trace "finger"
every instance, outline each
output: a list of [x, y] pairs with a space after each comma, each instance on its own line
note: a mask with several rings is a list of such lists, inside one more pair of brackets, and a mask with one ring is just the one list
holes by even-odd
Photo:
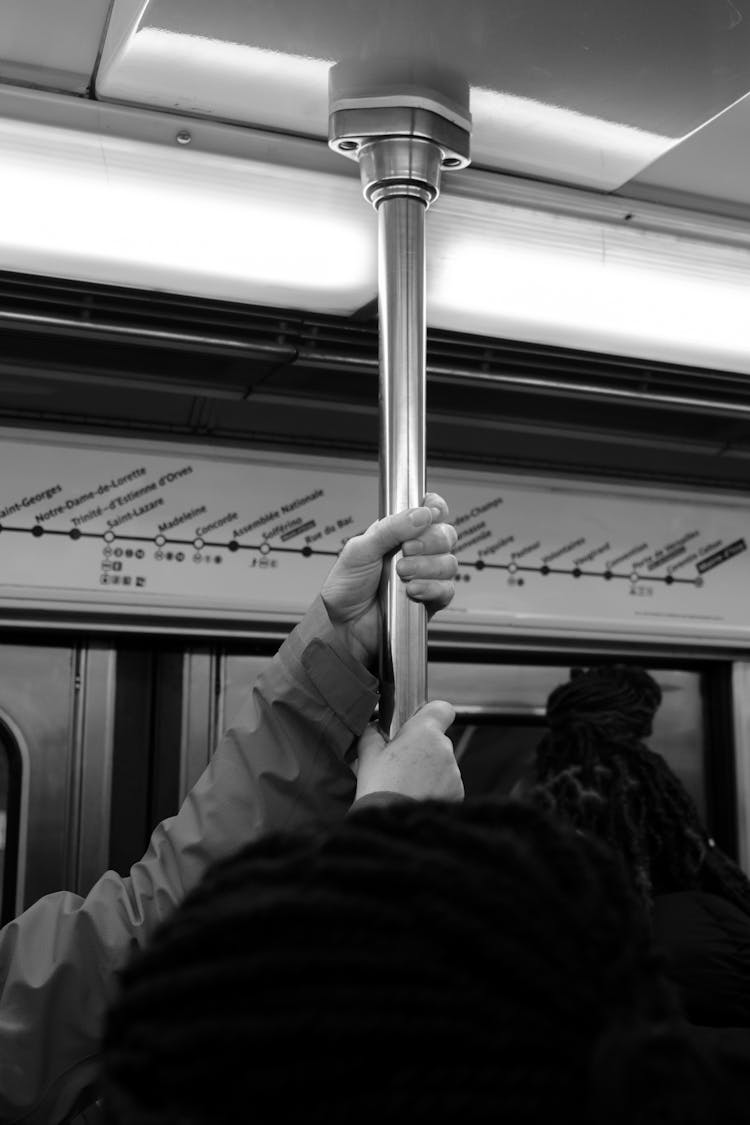
[[413, 601], [424, 604], [428, 612], [429, 617], [448, 606], [455, 595], [455, 587], [453, 581], [443, 580], [420, 580], [408, 581], [404, 587], [408, 597]]
[[450, 516], [448, 504], [440, 494], [433, 492], [427, 492], [423, 499], [423, 505], [429, 507], [433, 512], [433, 523], [448, 522]]
[[[403, 511], [376, 521], [361, 535], [349, 540], [343, 552], [354, 566], [378, 561], [390, 552], [400, 547], [405, 540], [413, 539], [430, 526], [433, 517], [429, 508], [424, 506]], [[439, 527], [448, 525], [435, 525]]]
[[451, 553], [457, 542], [458, 536], [456, 529], [451, 524], [439, 523], [428, 527], [418, 537], [414, 536], [403, 541], [402, 550], [405, 555], [415, 555], [442, 554]]
[[413, 579], [432, 580], [454, 579], [458, 572], [458, 561], [452, 553], [442, 555], [416, 555], [399, 559], [396, 564], [396, 570], [400, 578], [405, 581]]

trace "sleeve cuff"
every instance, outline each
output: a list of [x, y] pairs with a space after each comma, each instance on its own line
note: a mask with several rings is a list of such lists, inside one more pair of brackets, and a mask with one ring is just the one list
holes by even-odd
[[308, 677], [321, 697], [355, 736], [360, 736], [370, 718], [378, 699], [378, 681], [347, 649], [334, 630], [322, 598], [318, 596], [300, 624], [295, 629], [287, 642], [294, 657], [299, 661]]

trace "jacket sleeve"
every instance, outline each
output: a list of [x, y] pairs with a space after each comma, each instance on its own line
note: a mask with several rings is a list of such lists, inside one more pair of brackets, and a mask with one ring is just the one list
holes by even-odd
[[338, 642], [320, 597], [253, 687], [240, 723], [223, 737], [210, 763], [176, 815], [156, 827], [147, 852], [124, 879], [112, 871], [105, 873], [85, 898], [64, 892], [48, 895], [0, 931], [0, 1122], [52, 1125], [65, 1119], [95, 1081], [97, 1045], [105, 1012], [116, 985], [115, 972], [200, 879], [210, 864], [268, 831], [297, 828], [312, 821], [331, 821], [347, 813], [356, 784], [343, 756], [368, 722], [376, 701], [376, 681]]

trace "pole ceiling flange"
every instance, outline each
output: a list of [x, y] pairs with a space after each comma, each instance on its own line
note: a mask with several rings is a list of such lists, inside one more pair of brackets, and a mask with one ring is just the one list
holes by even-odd
[[396, 196], [418, 197], [427, 207], [438, 196], [442, 169], [462, 169], [470, 163], [470, 136], [471, 118], [467, 107], [449, 98], [441, 98], [434, 90], [418, 91], [412, 85], [401, 94], [390, 84], [374, 92], [372, 81], [362, 87], [361, 94], [353, 87], [350, 72], [345, 71], [342, 79], [339, 66], [332, 69], [330, 87], [329, 145], [334, 151], [359, 162], [363, 190], [366, 197], [376, 208], [384, 198]]

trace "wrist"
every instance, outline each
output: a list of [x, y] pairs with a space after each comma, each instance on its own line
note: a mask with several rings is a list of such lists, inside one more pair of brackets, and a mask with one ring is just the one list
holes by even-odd
[[375, 654], [369, 652], [365, 645], [347, 623], [334, 623], [333, 627], [338, 638], [353, 658], [362, 664], [367, 670], [372, 670], [375, 662]]

